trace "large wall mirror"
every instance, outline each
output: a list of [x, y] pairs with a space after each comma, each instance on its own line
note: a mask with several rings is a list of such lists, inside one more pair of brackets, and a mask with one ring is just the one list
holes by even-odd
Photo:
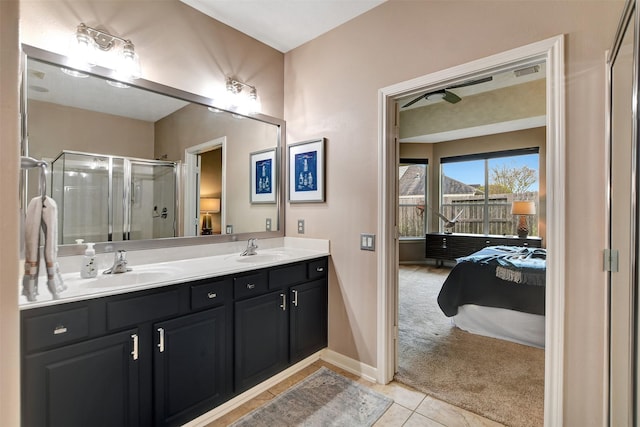
[[608, 59], [609, 95], [610, 166], [609, 197], [609, 249], [612, 254], [608, 277], [609, 281], [608, 295], [609, 335], [609, 426], [638, 425], [638, 407], [640, 396], [638, 392], [640, 357], [638, 350], [639, 337], [638, 318], [638, 281], [640, 270], [638, 262], [638, 232], [640, 221], [640, 214], [638, 210], [638, 149], [639, 145], [638, 122], [638, 54], [638, 12], [635, 0], [627, 0]]
[[[281, 170], [284, 132], [284, 121], [263, 115], [241, 115], [218, 108], [213, 100], [141, 79], [124, 81], [114, 78], [113, 71], [99, 67], [85, 69], [72, 67], [68, 58], [30, 46], [22, 45], [25, 54], [23, 85], [23, 154], [49, 163], [45, 190], [40, 182], [37, 170], [27, 170], [21, 195], [23, 204], [45, 192], [58, 203], [58, 230], [61, 255], [77, 253], [77, 240], [100, 243], [97, 250], [109, 250], [115, 241], [125, 249], [231, 241], [248, 237], [275, 237], [284, 235], [282, 184]], [[268, 196], [256, 199], [254, 180]]]

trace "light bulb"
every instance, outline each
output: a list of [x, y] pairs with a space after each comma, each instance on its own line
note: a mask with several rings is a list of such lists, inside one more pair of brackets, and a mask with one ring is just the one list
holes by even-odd
[[122, 51], [115, 71], [118, 76], [125, 78], [137, 79], [141, 77], [141, 70], [139, 58], [134, 49], [134, 45], [130, 41], [126, 41], [122, 48]]
[[70, 42], [69, 54], [70, 66], [81, 68], [91, 67], [95, 65], [95, 45], [92, 38], [89, 33], [88, 29], [84, 24], [80, 24], [77, 29]]

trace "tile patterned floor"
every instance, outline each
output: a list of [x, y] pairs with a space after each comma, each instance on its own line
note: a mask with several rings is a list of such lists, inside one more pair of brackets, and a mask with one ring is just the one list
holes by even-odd
[[323, 366], [333, 370], [344, 376], [371, 388], [393, 399], [394, 403], [376, 423], [375, 427], [482, 427], [499, 427], [503, 425], [479, 416], [473, 413], [438, 400], [396, 382], [385, 385], [375, 384], [343, 370], [323, 361], [319, 361], [314, 363], [279, 383], [257, 397], [207, 425], [207, 427], [220, 427], [227, 426], [286, 390]]

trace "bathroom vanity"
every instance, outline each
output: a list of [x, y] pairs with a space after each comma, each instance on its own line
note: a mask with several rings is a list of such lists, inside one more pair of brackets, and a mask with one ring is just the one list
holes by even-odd
[[[59, 301], [22, 305], [22, 416], [24, 426], [172, 426], [184, 424], [327, 346], [327, 284], [328, 252], [302, 250], [298, 251], [265, 251], [252, 257], [230, 259], [227, 255], [158, 264], [158, 271], [164, 271], [161, 283], [150, 274], [146, 283], [132, 274], [130, 280], [141, 280], [141, 290], [125, 286], [124, 290], [81, 296], [70, 288], [70, 302]], [[113, 279], [125, 283], [128, 273], [123, 273]], [[153, 271], [153, 266], [145, 266], [141, 271]]]

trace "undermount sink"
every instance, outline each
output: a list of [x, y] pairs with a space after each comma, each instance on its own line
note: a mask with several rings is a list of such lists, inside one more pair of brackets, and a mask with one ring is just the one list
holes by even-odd
[[132, 270], [125, 273], [113, 274], [103, 274], [100, 272], [96, 278], [88, 279], [81, 279], [80, 286], [91, 288], [109, 288], [121, 286], [137, 285], [147, 283], [160, 282], [168, 279], [173, 275], [178, 273], [179, 269], [169, 267], [157, 266], [152, 267], [142, 267], [138, 268], [132, 267]]

